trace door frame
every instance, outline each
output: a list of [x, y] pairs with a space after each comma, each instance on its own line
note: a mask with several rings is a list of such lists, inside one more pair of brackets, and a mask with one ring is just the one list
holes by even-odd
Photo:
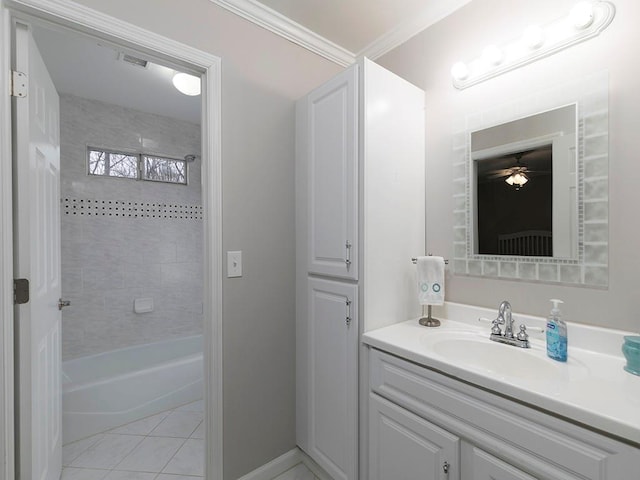
[[0, 480], [12, 480], [15, 475], [14, 375], [13, 242], [12, 211], [12, 130], [11, 116], [10, 77], [12, 51], [11, 26], [14, 19], [44, 21], [50, 24], [95, 37], [127, 49], [138, 51], [150, 57], [179, 67], [183, 70], [202, 76], [202, 163], [204, 226], [204, 368], [206, 439], [205, 471], [207, 480], [222, 480], [223, 465], [222, 360], [222, 212], [221, 143], [221, 59], [215, 56], [68, 0], [0, 0], [0, 93], [0, 159], [0, 348], [0, 453]]

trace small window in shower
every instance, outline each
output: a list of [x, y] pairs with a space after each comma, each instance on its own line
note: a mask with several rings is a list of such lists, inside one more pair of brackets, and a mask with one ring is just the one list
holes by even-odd
[[187, 159], [178, 159], [146, 154], [120, 152], [104, 149], [88, 147], [88, 175], [126, 178], [149, 181], [187, 185]]
[[180, 160], [147, 155], [142, 155], [142, 179], [146, 180], [163, 182], [187, 184], [187, 177], [186, 173], [187, 169], [185, 160]]
[[89, 149], [88, 154], [88, 174], [93, 175], [106, 176], [138, 179], [138, 155], [132, 154], [93, 149]]

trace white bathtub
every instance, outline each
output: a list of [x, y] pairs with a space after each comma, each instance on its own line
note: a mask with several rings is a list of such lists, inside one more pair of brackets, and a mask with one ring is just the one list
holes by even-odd
[[63, 362], [62, 414], [63, 418], [63, 444], [68, 443], [201, 398], [203, 394], [203, 374], [202, 335], [125, 348]]

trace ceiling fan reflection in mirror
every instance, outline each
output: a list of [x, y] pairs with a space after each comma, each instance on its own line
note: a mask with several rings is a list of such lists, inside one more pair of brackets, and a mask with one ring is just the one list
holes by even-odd
[[487, 163], [485, 159], [481, 163], [485, 165], [484, 172], [481, 171], [479, 165], [478, 179], [484, 178], [489, 181], [501, 178], [509, 185], [514, 187], [516, 190], [520, 190], [532, 177], [551, 174], [551, 167], [552, 147], [550, 144], [530, 150], [512, 153], [491, 159]]

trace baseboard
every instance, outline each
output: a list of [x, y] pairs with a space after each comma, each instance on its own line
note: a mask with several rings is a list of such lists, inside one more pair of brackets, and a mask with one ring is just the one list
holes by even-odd
[[302, 462], [319, 480], [333, 480], [321, 467], [304, 452], [297, 447], [251, 472], [237, 480], [272, 480], [286, 472]]
[[320, 480], [335, 480], [331, 476], [310, 457], [302, 450], [298, 449], [300, 455], [305, 466]]
[[240, 478], [239, 480], [271, 480], [297, 465], [303, 461], [302, 455], [302, 451], [296, 447], [266, 464]]

